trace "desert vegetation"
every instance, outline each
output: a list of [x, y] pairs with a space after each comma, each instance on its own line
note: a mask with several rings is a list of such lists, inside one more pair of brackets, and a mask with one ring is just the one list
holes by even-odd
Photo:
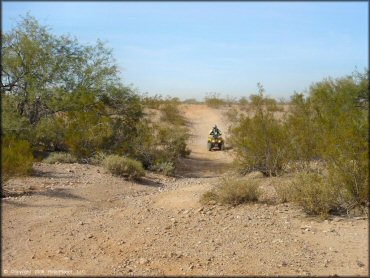
[[[279, 118], [273, 115], [277, 110], [277, 102], [273, 99], [266, 97], [262, 84], [258, 84], [258, 94], [250, 96], [249, 110], [253, 112], [250, 116], [245, 114], [236, 115], [235, 111], [228, 113], [230, 122], [234, 123], [230, 128], [230, 140], [235, 150], [237, 168], [241, 174], [257, 171], [262, 172], [266, 176], [276, 176], [285, 174], [289, 172], [297, 175], [288, 188], [277, 188], [281, 201], [292, 201], [298, 203], [310, 214], [319, 214], [347, 212], [359, 206], [366, 207], [369, 201], [368, 196], [369, 192], [368, 181], [368, 104], [369, 98], [367, 73], [354, 72], [352, 75], [336, 79], [328, 78], [311, 85], [308, 95], [295, 93], [291, 99], [289, 112], [285, 113], [283, 117]], [[320, 164], [319, 168], [310, 167], [313, 163]]]
[[[178, 157], [187, 154], [185, 122], [177, 110], [178, 99], [147, 98], [140, 96], [133, 88], [122, 85], [112, 51], [99, 41], [94, 45], [83, 45], [75, 38], [63, 35], [59, 36], [52, 34], [46, 26], [41, 26], [33, 16], [27, 15], [21, 19], [13, 29], [2, 36], [2, 78], [1, 83], [2, 105], [2, 135], [3, 139], [2, 150], [2, 177], [7, 177], [30, 173], [32, 166], [32, 151], [45, 152], [52, 154], [45, 162], [65, 161], [66, 157], [74, 157], [76, 161], [85, 163], [96, 160], [96, 154], [100, 153], [123, 156], [129, 159], [138, 160], [147, 169], [155, 169], [170, 174]], [[146, 117], [144, 111], [145, 107], [154, 107], [162, 112], [161, 123], [155, 123]], [[165, 131], [170, 127], [179, 131], [173, 133]]]
[[[50, 154], [43, 162], [50, 163], [87, 163], [104, 166], [114, 174], [131, 178], [142, 176], [144, 169], [168, 175], [174, 174], [180, 158], [191, 154], [188, 145], [190, 124], [178, 109], [183, 104], [178, 97], [141, 94], [131, 87], [123, 85], [112, 51], [99, 41], [94, 45], [83, 45], [75, 38], [64, 35], [58, 36], [51, 33], [47, 26], [42, 26], [31, 15], [24, 16], [11, 31], [3, 34], [1, 79], [2, 109], [2, 176], [4, 182], [13, 176], [31, 174], [34, 152]], [[258, 170], [266, 177], [279, 176], [289, 174], [294, 177], [289, 188], [275, 188], [281, 202], [291, 201], [301, 205], [309, 213], [314, 214], [348, 212], [355, 208], [368, 206], [368, 105], [369, 97], [367, 72], [354, 74], [336, 79], [328, 78], [312, 84], [307, 94], [295, 93], [288, 102], [283, 103], [266, 96], [263, 85], [258, 82], [258, 92], [247, 98], [222, 97], [217, 93], [208, 93], [203, 102], [212, 109], [228, 106], [226, 116], [231, 124], [227, 141], [235, 154], [235, 168], [242, 175]], [[223, 180], [224, 186], [206, 196], [218, 199], [220, 203], [239, 203], [258, 200], [258, 195], [254, 185], [236, 180]], [[194, 99], [183, 101], [186, 106], [200, 103]], [[290, 106], [288, 110], [284, 110], [282, 105]]]
[[250, 202], [256, 202], [261, 195], [261, 191], [259, 188], [259, 184], [255, 180], [249, 179], [244, 179], [232, 177], [224, 177], [220, 183], [217, 187], [210, 191], [205, 192], [201, 197], [201, 202], [205, 204], [215, 204], [217, 203], [225, 205], [237, 205]]

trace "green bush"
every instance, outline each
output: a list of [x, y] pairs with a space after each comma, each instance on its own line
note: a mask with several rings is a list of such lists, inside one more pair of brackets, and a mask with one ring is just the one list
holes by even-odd
[[120, 176], [124, 176], [130, 179], [133, 179], [138, 178], [145, 175], [145, 173], [142, 165], [141, 162], [125, 157], [120, 156], [116, 155], [108, 155], [102, 162], [103, 167], [110, 171], [112, 174]]
[[203, 194], [201, 198], [201, 202], [206, 203], [210, 201], [215, 201], [221, 204], [225, 204], [236, 205], [244, 203], [253, 202], [257, 201], [261, 194], [258, 183], [252, 180], [243, 180], [235, 178], [223, 178], [221, 185], [212, 191], [207, 192]]
[[355, 73], [350, 76], [336, 79], [327, 78], [310, 86], [309, 96], [305, 97], [301, 94], [295, 94], [292, 98], [291, 114], [287, 119], [288, 142], [290, 146], [289, 155], [290, 159], [299, 163], [309, 163], [313, 160], [319, 159], [325, 163], [328, 175], [325, 179], [341, 196], [342, 206], [348, 209], [357, 205], [367, 206], [368, 202], [369, 150], [368, 146], [369, 136], [368, 106], [363, 104], [368, 102], [369, 97], [368, 84], [368, 74]]
[[169, 126], [162, 123], [158, 124], [149, 123], [143, 120], [137, 127], [138, 131], [138, 136], [132, 141], [132, 145], [136, 147], [132, 149], [131, 156], [141, 161], [145, 169], [152, 170], [163, 163], [172, 164], [175, 168], [177, 160], [181, 157], [184, 157], [190, 154], [190, 150], [187, 147], [186, 141], [187, 141], [189, 135], [187, 129], [179, 126]]
[[6, 181], [10, 178], [14, 176], [20, 176], [29, 174], [32, 170], [32, 164], [34, 159], [31, 150], [30, 145], [27, 141], [18, 139], [14, 136], [3, 136], [2, 141], [1, 170], [2, 182]]
[[43, 118], [36, 124], [34, 130], [33, 128], [33, 133], [32, 142], [34, 146], [41, 146], [43, 150], [48, 151], [67, 151], [68, 149], [65, 142], [65, 136], [66, 126], [65, 119], [63, 119], [63, 116], [57, 117], [59, 116], [52, 116]]
[[64, 163], [73, 163], [77, 162], [77, 158], [74, 156], [68, 153], [58, 152], [54, 152], [56, 153], [51, 153], [48, 157], [43, 160], [44, 163], [53, 164], [57, 163], [55, 162]]
[[230, 129], [230, 142], [236, 151], [236, 162], [242, 173], [256, 171], [260, 171], [267, 176], [274, 176], [281, 173], [285, 164], [288, 160], [287, 153], [289, 149], [287, 142], [287, 133], [286, 128], [283, 123], [275, 118], [273, 113], [275, 110], [276, 103], [263, 95], [263, 87], [259, 83], [259, 95], [251, 95], [251, 108], [254, 112], [253, 117], [240, 116], [237, 122], [232, 125]]
[[65, 144], [67, 145], [69, 152], [70, 152], [77, 157], [86, 159], [92, 155], [93, 153], [102, 149], [105, 142], [112, 134], [112, 130], [110, 125], [111, 119], [105, 116], [101, 115], [95, 111], [89, 111], [87, 112], [72, 112], [68, 113], [68, 124], [66, 129], [65, 138]]

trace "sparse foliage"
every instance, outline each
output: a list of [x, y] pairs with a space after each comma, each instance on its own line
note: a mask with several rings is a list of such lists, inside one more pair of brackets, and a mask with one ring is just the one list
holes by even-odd
[[18, 139], [14, 136], [7, 135], [2, 137], [1, 169], [1, 178], [2, 184], [12, 177], [25, 175], [30, 173], [32, 170], [33, 155], [29, 144], [26, 140], [22, 140]]
[[55, 152], [53, 153], [52, 153], [46, 158], [42, 161], [45, 163], [51, 164], [55, 164], [56, 162], [63, 163], [73, 163], [77, 162], [77, 158], [74, 156], [68, 153], [59, 152]]
[[145, 173], [142, 165], [141, 162], [133, 159], [116, 155], [109, 155], [102, 161], [102, 165], [113, 174], [116, 175], [120, 176], [124, 176], [130, 179], [133, 179], [141, 177], [145, 175]]

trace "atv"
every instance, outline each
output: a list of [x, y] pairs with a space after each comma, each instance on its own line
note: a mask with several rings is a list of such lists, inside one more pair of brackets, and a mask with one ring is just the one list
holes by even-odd
[[216, 147], [220, 150], [224, 150], [224, 140], [221, 135], [222, 134], [216, 134], [212, 135], [209, 135], [208, 140], [207, 147], [209, 152], [210, 151]]

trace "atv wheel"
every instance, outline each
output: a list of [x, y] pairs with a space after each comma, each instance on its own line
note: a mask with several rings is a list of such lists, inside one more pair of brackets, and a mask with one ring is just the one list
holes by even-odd
[[221, 143], [220, 150], [223, 151], [224, 149], [224, 143]]
[[212, 147], [212, 144], [211, 143], [207, 143], [207, 147], [208, 151], [211, 151]]

